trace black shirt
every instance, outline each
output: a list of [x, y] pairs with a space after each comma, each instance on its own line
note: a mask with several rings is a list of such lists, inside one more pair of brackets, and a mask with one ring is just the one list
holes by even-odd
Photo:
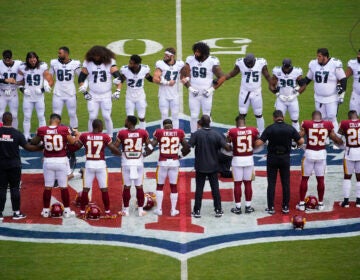
[[211, 173], [219, 171], [219, 167], [218, 152], [221, 148], [226, 146], [225, 139], [216, 131], [210, 128], [201, 128], [192, 134], [189, 143], [190, 146], [195, 147], [195, 167], [196, 171], [206, 173]]
[[290, 154], [292, 140], [297, 142], [301, 137], [294, 127], [281, 121], [277, 121], [267, 127], [262, 134], [260, 138], [263, 142], [269, 141], [267, 146], [268, 154], [274, 154], [279, 155]]
[[19, 147], [20, 146], [24, 147], [27, 143], [25, 138], [23, 134], [19, 131], [14, 128], [10, 127], [0, 127], [0, 168], [4, 168], [21, 167], [21, 163]]

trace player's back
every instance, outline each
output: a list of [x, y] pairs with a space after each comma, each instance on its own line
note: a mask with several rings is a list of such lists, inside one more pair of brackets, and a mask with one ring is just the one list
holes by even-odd
[[105, 159], [105, 147], [112, 141], [109, 135], [106, 134], [101, 132], [97, 133], [91, 132], [81, 133], [79, 140], [84, 145], [85, 149], [86, 160], [95, 161], [104, 161]]
[[321, 150], [325, 150], [326, 146], [326, 140], [328, 137], [330, 133], [334, 128], [332, 122], [328, 121], [322, 121], [304, 120], [301, 126], [305, 131], [305, 133], [307, 137], [307, 142], [306, 149], [317, 151]]
[[159, 143], [159, 161], [165, 161], [169, 159], [176, 160], [180, 159], [179, 158], [179, 150], [180, 144], [183, 140], [185, 136], [185, 134], [183, 130], [179, 129], [157, 129], [154, 133], [154, 137], [156, 138]]
[[44, 144], [44, 157], [47, 158], [66, 157], [66, 152], [67, 136], [71, 134], [69, 127], [61, 125], [59, 126], [43, 126], [37, 129], [37, 136], [40, 137]]
[[128, 129], [124, 129], [119, 131], [117, 137], [121, 144], [122, 152], [123, 150], [122, 157], [122, 165], [140, 164], [143, 158], [142, 151], [143, 146], [146, 142], [148, 135], [147, 131], [143, 129], [134, 129], [132, 130]]
[[233, 147], [233, 155], [234, 157], [239, 156], [249, 156], [253, 155], [253, 146], [256, 139], [258, 138], [259, 134], [257, 128], [253, 127], [236, 127], [238, 128], [233, 128], [228, 131], [228, 136], [231, 140]]
[[339, 131], [340, 129], [343, 133], [345, 137], [346, 141], [346, 146], [348, 147], [355, 148], [359, 148], [360, 146], [360, 142], [359, 138], [360, 132], [360, 120], [356, 119], [357, 120], [345, 120], [341, 121]]

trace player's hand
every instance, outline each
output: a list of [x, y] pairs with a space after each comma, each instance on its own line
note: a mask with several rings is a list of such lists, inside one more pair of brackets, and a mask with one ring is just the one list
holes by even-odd
[[122, 83], [119, 77], [113, 79], [113, 84], [118, 85]]
[[40, 88], [35, 88], [35, 93], [36, 95], [40, 95], [43, 94], [43, 90]]
[[117, 89], [112, 95], [112, 99], [118, 100], [120, 97], [121, 90], [119, 89]]
[[299, 94], [299, 92], [300, 86], [298, 85], [294, 87], [292, 93], [293, 94]]
[[185, 84], [190, 81], [190, 77], [183, 77], [185, 78], [181, 79], [181, 83]]
[[44, 80], [44, 88], [45, 92], [50, 93], [51, 92], [51, 88], [47, 80]]
[[288, 96], [283, 95], [279, 95], [278, 97], [281, 101], [286, 102], [288, 101]]
[[290, 102], [297, 98], [297, 97], [299, 94], [297, 91], [294, 95], [294, 93], [291, 95], [287, 97], [287, 101]]
[[79, 92], [84, 94], [84, 96], [87, 91], [87, 87], [84, 83], [83, 85], [79, 87]]
[[344, 90], [338, 97], [338, 103], [341, 104], [344, 102], [345, 92]]
[[211, 87], [208, 89], [203, 91], [202, 94], [204, 96], [207, 98], [212, 95], [213, 95], [213, 94], [215, 90], [213, 87]]
[[340, 84], [339, 83], [336, 87], [337, 94], [340, 95], [345, 92], [344, 91], [344, 90]]
[[16, 80], [14, 78], [10, 77], [10, 78], [5, 79], [5, 82], [9, 84], [16, 84]]
[[199, 90], [196, 89], [190, 86], [189, 88], [189, 92], [195, 97], [197, 97], [199, 94]]
[[92, 99], [92, 95], [86, 91], [82, 94], [84, 94], [85, 101], [86, 100], [88, 101]]

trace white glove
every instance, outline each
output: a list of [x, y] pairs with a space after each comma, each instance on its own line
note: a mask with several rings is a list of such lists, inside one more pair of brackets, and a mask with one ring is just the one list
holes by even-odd
[[293, 93], [292, 95], [288, 96], [287, 101], [290, 102], [294, 100], [296, 97], [297, 99], [297, 97], [299, 94], [299, 92], [294, 93], [296, 94]]
[[41, 88], [35, 88], [35, 94], [39, 95], [43, 94], [43, 92]]
[[88, 101], [92, 99], [92, 95], [86, 91], [82, 94], [84, 94], [85, 101], [86, 100]]
[[112, 99], [118, 100], [120, 97], [120, 92], [121, 92], [118, 88], [112, 95]]
[[280, 93], [278, 92], [276, 92], [275, 96], [276, 94], [276, 97], [279, 97]]
[[213, 94], [215, 90], [213, 87], [208, 88], [210, 89], [204, 90], [203, 89], [202, 95], [206, 97], [207, 98]]
[[197, 97], [199, 94], [199, 90], [194, 88], [190, 86], [189, 88], [189, 92], [195, 97]]
[[120, 78], [114, 78], [113, 80], [113, 84], [118, 85], [122, 82], [121, 81]]
[[31, 92], [30, 89], [24, 89], [24, 95], [31, 96]]
[[79, 92], [84, 94], [84, 96], [87, 91], [87, 85], [83, 84], [83, 85], [79, 87]]
[[338, 103], [341, 104], [344, 102], [345, 92], [346, 91], [342, 92], [339, 96], [338, 94]]
[[4, 90], [5, 97], [6, 96], [11, 96], [11, 91], [12, 93], [11, 89], [8, 89]]
[[279, 95], [278, 97], [281, 101], [286, 102], [288, 101], [288, 97], [284, 95]]
[[293, 90], [293, 94], [299, 93], [298, 90], [299, 92], [300, 86], [298, 85], [294, 87]]
[[44, 80], [44, 88], [45, 92], [50, 93], [51, 92], [51, 88], [47, 80]]
[[160, 80], [160, 84], [165, 85], [169, 85], [170, 83], [171, 82], [167, 80], [163, 77], [161, 77]]

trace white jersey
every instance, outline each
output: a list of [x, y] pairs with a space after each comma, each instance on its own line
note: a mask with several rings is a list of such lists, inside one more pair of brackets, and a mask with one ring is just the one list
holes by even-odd
[[[5, 65], [4, 61], [2, 59], [0, 62], [0, 78], [4, 79], [13, 78], [16, 80], [16, 79], [20, 65], [22, 64], [22, 62], [18, 60], [14, 60], [12, 66], [9, 66]], [[17, 88], [17, 86], [13, 84], [8, 84], [0, 83], [0, 90], [4, 90], [2, 91], [9, 90], [16, 90]]]
[[59, 96], [63, 96], [67, 94], [72, 96], [76, 94], [75, 84], [74, 83], [75, 73], [79, 76], [81, 64], [79, 60], [71, 60], [67, 63], [63, 63], [57, 59], [53, 59], [50, 63], [50, 69], [49, 71], [51, 75], [55, 74], [56, 78], [56, 82], [54, 88], [54, 94]]
[[90, 93], [100, 94], [109, 93], [111, 94], [112, 87], [112, 83], [111, 68], [116, 65], [116, 61], [112, 58], [110, 64], [103, 64], [97, 65], [93, 62], [89, 62], [85, 60], [83, 63], [83, 67], [86, 68], [89, 74], [88, 76]]
[[127, 65], [121, 67], [120, 72], [126, 79], [127, 84], [126, 97], [127, 98], [134, 101], [145, 98], [144, 85], [145, 78], [147, 74], [149, 74], [150, 70], [150, 66], [141, 64], [140, 66], [140, 70], [138, 73], [134, 73], [129, 69]]
[[316, 59], [312, 60], [309, 64], [309, 70], [306, 77], [314, 81], [314, 90], [315, 92], [314, 97], [316, 102], [323, 103], [329, 103], [336, 102], [338, 99], [337, 90], [336, 92], [337, 81], [342, 79], [346, 77], [344, 70], [342, 68], [342, 63], [339, 59], [331, 58], [326, 65], [320, 65]]
[[206, 90], [210, 88], [212, 86], [213, 82], [213, 67], [216, 66], [220, 65], [219, 59], [213, 56], [209, 56], [205, 61], [201, 62], [195, 59], [195, 56], [188, 56], [186, 60], [186, 62], [190, 67], [191, 74], [190, 77], [190, 83], [192, 87], [201, 91], [202, 90]]
[[245, 64], [243, 58], [240, 58], [236, 60], [235, 64], [240, 70], [242, 76], [241, 80], [240, 91], [255, 91], [259, 89], [261, 89], [262, 71], [263, 67], [267, 65], [267, 61], [263, 58], [257, 58], [256, 57], [254, 66], [252, 68], [248, 68]]
[[278, 80], [279, 93], [286, 96], [292, 95], [293, 89], [297, 84], [297, 80], [299, 76], [302, 76], [303, 72], [301, 68], [295, 67], [294, 66], [292, 70], [290, 73], [286, 74], [283, 72], [282, 67], [278, 66], [277, 66], [273, 68], [272, 72], [273, 74]]
[[163, 97], [167, 99], [173, 99], [178, 98], [178, 89], [177, 85], [179, 80], [180, 74], [181, 69], [185, 66], [183, 61], [175, 61], [175, 64], [171, 65], [168, 64], [162, 60], [160, 60], [156, 62], [155, 67], [156, 69], [160, 69], [162, 73], [161, 76], [167, 81], [173, 80], [176, 82], [174, 86], [162, 85], [161, 83], [159, 86], [159, 97]]
[[39, 66], [39, 68], [35, 68], [33, 69], [27, 68], [26, 63], [22, 63], [19, 68], [19, 72], [21, 72], [24, 78], [25, 85], [24, 83], [25, 90], [29, 90], [29, 95], [24, 94], [24, 97], [30, 97], [31, 101], [36, 101], [42, 99], [44, 96], [43, 92], [44, 72], [48, 70], [48, 66], [46, 62], [41, 62]]
[[352, 69], [353, 75], [353, 92], [360, 95], [360, 63], [356, 60], [358, 59], [353, 59], [348, 61], [348, 67]]

